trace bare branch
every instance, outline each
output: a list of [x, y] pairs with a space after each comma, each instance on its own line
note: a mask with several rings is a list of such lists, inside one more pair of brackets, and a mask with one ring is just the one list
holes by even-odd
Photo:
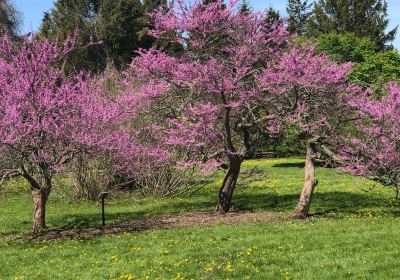
[[4, 183], [7, 178], [9, 178], [9, 179], [13, 177], [20, 176], [22, 175], [20, 171], [18, 170], [11, 170], [7, 172], [1, 177], [0, 182], [0, 186]]

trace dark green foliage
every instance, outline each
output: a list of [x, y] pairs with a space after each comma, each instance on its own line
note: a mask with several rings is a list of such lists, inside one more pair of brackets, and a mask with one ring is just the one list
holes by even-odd
[[[282, 23], [282, 19], [278, 10], [276, 10], [272, 7], [270, 6], [266, 11], [266, 17], [264, 23], [264, 27], [266, 30], [266, 32], [267, 34], [275, 29], [275, 27], [273, 27], [277, 24], [281, 24]], [[270, 47], [274, 47], [276, 46], [272, 46]]]
[[99, 45], [84, 47], [89, 43], [90, 39], [97, 40], [96, 27], [97, 19], [97, 15], [99, 7], [99, 1], [69, 0], [57, 0], [50, 12], [45, 13], [42, 22], [39, 35], [53, 40], [58, 39], [62, 41], [69, 36], [77, 29], [79, 34], [77, 43], [80, 47], [73, 52], [69, 57], [66, 67], [66, 71], [73, 71], [82, 69], [91, 70], [97, 72], [103, 70], [106, 66], [104, 47]]
[[337, 33], [345, 33], [350, 32], [362, 37], [370, 37], [375, 41], [380, 49], [384, 49], [386, 45], [394, 39], [396, 34], [397, 28], [386, 33], [389, 21], [387, 17], [387, 4], [386, 0], [355, 0], [351, 1], [347, 0], [319, 0], [315, 5], [314, 10], [309, 22], [309, 35], [313, 36], [317, 36], [324, 33], [336, 32]]
[[15, 37], [17, 34], [19, 29], [20, 21], [20, 14], [15, 8], [11, 1], [7, 0], [0, 0], [0, 34], [4, 33], [5, 32], [9, 34], [10, 36]]
[[159, 7], [161, 6], [165, 6], [167, 3], [167, 1], [165, 0], [144, 0], [143, 2], [143, 6], [145, 13], [149, 13], [153, 11]]
[[[104, 70], [108, 64], [113, 64], [117, 69], [121, 69], [125, 68], [135, 54], [135, 50], [139, 48], [149, 48], [155, 45], [161, 45], [161, 42], [152, 38], [147, 35], [148, 30], [152, 27], [149, 13], [161, 5], [166, 4], [166, 0], [147, 0], [142, 3], [140, 0], [57, 0], [52, 10], [44, 15], [39, 35], [52, 39], [58, 38], [63, 39], [71, 34], [74, 30], [79, 29], [78, 45], [83, 46], [73, 53], [69, 59], [66, 69], [67, 71], [85, 69], [96, 72], [100, 72]], [[89, 47], [85, 47], [91, 40], [95, 41], [102, 41], [102, 44], [96, 44]]]
[[142, 19], [143, 27], [139, 34], [139, 38], [142, 48], [149, 48], [154, 46], [158, 48], [163, 49], [170, 54], [174, 54], [178, 53], [182, 50], [182, 46], [180, 44], [168, 42], [168, 40], [159, 39], [161, 38], [156, 39], [148, 35], [148, 31], [152, 28], [153, 23], [149, 14], [160, 7], [166, 11], [168, 9], [166, 0], [145, 0], [143, 3], [144, 11], [144, 15]]
[[267, 29], [272, 27], [272, 25], [281, 23], [282, 21], [282, 19], [278, 10], [276, 10], [272, 7], [269, 7], [266, 12], [267, 16], [265, 21], [265, 25]]
[[216, 2], [215, 0], [203, 0], [203, 2], [202, 0], [203, 4], [207, 5], [208, 4]]
[[112, 63], [119, 69], [124, 68], [131, 60], [134, 55], [134, 50], [138, 49], [142, 45], [138, 37], [140, 32], [144, 27], [143, 20], [144, 12], [142, 4], [139, 0], [102, 0], [98, 18], [97, 29], [98, 39], [103, 41], [107, 58], [107, 63]]
[[242, 0], [240, 4], [240, 8], [239, 8], [241, 13], [245, 14], [249, 14], [252, 10], [252, 8], [248, 2], [247, 0]]
[[289, 31], [294, 32], [295, 32], [299, 35], [305, 35], [307, 32], [307, 23], [309, 18], [312, 13], [310, 10], [313, 4], [312, 3], [308, 3], [308, 0], [303, 1], [299, 0], [288, 0], [288, 4], [286, 9], [288, 14], [289, 27]]

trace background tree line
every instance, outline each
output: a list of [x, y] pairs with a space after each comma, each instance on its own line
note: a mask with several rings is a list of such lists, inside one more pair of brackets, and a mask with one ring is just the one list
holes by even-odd
[[[302, 0], [288, 0], [287, 7], [287, 17], [288, 30], [302, 36], [306, 40], [310, 40], [319, 45], [319, 50], [329, 53], [333, 59], [339, 62], [353, 62], [357, 64], [351, 75], [351, 80], [378, 87], [389, 80], [399, 79], [400, 71], [398, 64], [400, 57], [398, 51], [394, 50], [391, 44], [397, 34], [397, 27], [388, 31], [389, 20], [387, 13], [388, 6], [386, 0], [351, 1], [341, 0], [320, 0], [316, 1]], [[103, 43], [77, 49], [69, 59], [67, 69], [83, 69], [98, 73], [102, 72], [108, 65], [112, 65], [119, 69], [126, 68], [137, 50], [141, 48], [147, 49], [153, 46], [158, 46], [173, 52], [178, 52], [181, 46], [166, 44], [147, 35], [148, 30], [152, 29], [152, 23], [148, 14], [156, 8], [167, 4], [167, 0], [67, 0], [57, 0], [51, 10], [44, 13], [41, 26], [37, 36], [53, 39], [57, 38], [62, 41], [75, 30], [79, 30], [78, 45], [84, 45], [90, 41]], [[0, 0], [0, 32], [6, 32], [14, 37], [18, 36], [21, 16], [9, 0]], [[281, 14], [271, 6], [266, 12], [270, 24], [281, 19]], [[251, 5], [245, 0], [241, 4], [241, 12], [252, 11]], [[212, 3], [212, 0], [205, 3]]]
[[[332, 124], [340, 130], [346, 125], [337, 115], [342, 109], [334, 106], [343, 104], [341, 99], [342, 87], [349, 82], [374, 89], [380, 95], [385, 94], [384, 83], [399, 79], [399, 53], [389, 45], [397, 29], [387, 32], [387, 1], [372, 1], [367, 5], [345, 1], [319, 1], [312, 6], [306, 1], [288, 1], [288, 26], [273, 8], [267, 10], [267, 17], [259, 27], [251, 29], [250, 23], [220, 1], [207, 1], [191, 12], [207, 15], [207, 8], [216, 9], [216, 33], [204, 26], [196, 26], [196, 16], [182, 21], [173, 17], [165, 19], [173, 21], [170, 25], [152, 21], [149, 12], [162, 5], [155, 19], [163, 19], [169, 8], [166, 2], [120, 0], [107, 1], [58, 0], [51, 11], [44, 15], [42, 25], [34, 39], [44, 39], [44, 44], [38, 47], [44, 53], [52, 45], [46, 42], [69, 42], [71, 34], [77, 34], [72, 40], [78, 47], [68, 50], [69, 55], [62, 69], [49, 73], [43, 71], [41, 87], [48, 87], [47, 78], [53, 76], [53, 87], [49, 91], [58, 91], [64, 69], [71, 79], [65, 83], [73, 89], [81, 78], [82, 89], [93, 85], [76, 73], [83, 69], [99, 74], [101, 87], [111, 88], [111, 93], [98, 106], [112, 106], [103, 113], [113, 112], [112, 99], [120, 92], [131, 93], [124, 86], [130, 86], [132, 92], [139, 91], [153, 96], [151, 110], [144, 110], [131, 122], [124, 119], [122, 123], [141, 132], [126, 136], [127, 146], [132, 154], [121, 152], [125, 157], [134, 158], [145, 153], [131, 146], [130, 137], [138, 137], [138, 143], [157, 144], [157, 135], [147, 129], [149, 124], [156, 124], [152, 128], [164, 126], [170, 137], [166, 145], [178, 147], [171, 152], [177, 155], [170, 161], [173, 167], [184, 157], [188, 164], [209, 163], [204, 168], [227, 165], [226, 175], [218, 195], [217, 212], [228, 212], [242, 161], [250, 156], [256, 147], [276, 145], [303, 154], [307, 150], [306, 170], [309, 174], [297, 212], [300, 217], [307, 217], [312, 194], [317, 182], [314, 175], [314, 161], [317, 155], [317, 145], [332, 135]], [[38, 154], [35, 149], [29, 164], [38, 168], [42, 186], [33, 185], [38, 197], [38, 204], [45, 204], [51, 188], [52, 165], [58, 168], [59, 162], [36, 166]], [[111, 180], [117, 184], [122, 175], [136, 180], [137, 174], [128, 174], [135, 168], [123, 157], [124, 175], [119, 165]], [[16, 41], [17, 13], [9, 2], [5, 2], [10, 19], [16, 19], [12, 25], [4, 25], [4, 29]], [[61, 143], [67, 138], [74, 144], [87, 141], [84, 136], [71, 140], [67, 134], [60, 141], [58, 133], [50, 144]], [[77, 108], [80, 95], [67, 104], [66, 109], [80, 111], [91, 107]], [[8, 77], [4, 81], [11, 92], [22, 83]], [[58, 62], [50, 55], [45, 68], [41, 60], [36, 63], [44, 69], [51, 69]], [[36, 176], [35, 169], [18, 169], [17, 173], [32, 181], [30, 172]], [[243, 1], [239, 12], [252, 17], [250, 5]], [[225, 9], [230, 9], [234, 21], [225, 27]], [[105, 150], [115, 144], [113, 137], [121, 137], [113, 129]], [[34, 55], [23, 56], [27, 66], [19, 70], [24, 71], [32, 63]], [[297, 121], [289, 123], [282, 122], [285, 127], [281, 130], [278, 122], [288, 116]], [[83, 125], [96, 123], [91, 119], [101, 119], [89, 110], [86, 114], [91, 118]], [[249, 104], [248, 92], [253, 92], [251, 107], [239, 106], [245, 100]], [[276, 131], [265, 131], [264, 121], [273, 122], [270, 127], [276, 126]], [[197, 128], [205, 126], [209, 129], [207, 135], [198, 134]], [[262, 30], [265, 34], [252, 36], [250, 30]], [[112, 76], [104, 70], [109, 67], [118, 69]], [[35, 53], [30, 42], [25, 40], [25, 48]], [[308, 107], [292, 106], [298, 102], [310, 103]], [[13, 51], [10, 46], [4, 54], [12, 58]], [[345, 62], [353, 62], [355, 66], [347, 76], [349, 65]], [[242, 50], [249, 51], [248, 55], [235, 50], [243, 43]], [[267, 93], [272, 94], [267, 107], [264, 97]], [[188, 34], [182, 31], [177, 23], [187, 26]], [[103, 143], [104, 135], [95, 135], [97, 141]], [[305, 47], [316, 44], [317, 53]], [[287, 36], [286, 28], [291, 32], [301, 36]], [[222, 98], [217, 100], [213, 94], [222, 92]], [[11, 69], [13, 64], [4, 59], [4, 64]], [[149, 29], [162, 34], [154, 33], [150, 38]], [[89, 127], [93, 133], [102, 130]], [[269, 55], [276, 60], [274, 65], [269, 59]], [[8, 107], [18, 101], [9, 100]], [[75, 164], [68, 159], [61, 163]], [[301, 79], [296, 78], [306, 68]], [[330, 74], [336, 66], [336, 75]], [[176, 55], [183, 50], [186, 55]], [[245, 42], [253, 42], [250, 48]], [[61, 47], [59, 57], [65, 51]], [[36, 77], [34, 67], [31, 76]], [[197, 141], [203, 144], [193, 147]], [[134, 101], [128, 96], [126, 102]], [[158, 174], [156, 169], [150, 177]], [[241, 34], [241, 28], [248, 28]], [[130, 79], [124, 82], [122, 76]], [[87, 161], [84, 166], [91, 168]], [[244, 73], [242, 78], [236, 73]], [[39, 130], [39, 140], [43, 140]], [[96, 148], [98, 144], [89, 143]], [[111, 124], [111, 128], [120, 126]], [[177, 172], [173, 168], [169, 173]]]
[[[287, 0], [287, 27], [289, 31], [299, 35], [296, 40], [309, 42], [318, 46], [318, 51], [328, 53], [333, 60], [340, 63], [351, 62], [355, 64], [349, 75], [351, 82], [372, 87], [381, 95], [384, 90], [383, 85], [390, 81], [400, 79], [400, 53], [390, 45], [396, 36], [397, 28], [387, 31], [389, 20], [387, 14], [387, 0], [350, 1], [340, 0]], [[77, 41], [78, 46], [68, 58], [65, 69], [69, 71], [89, 70], [95, 73], [102, 73], [109, 65], [119, 70], [126, 68], [138, 49], [148, 49], [153, 46], [164, 49], [171, 53], [179, 52], [183, 47], [178, 44], [171, 44], [159, 39], [155, 39], [147, 34], [152, 27], [149, 13], [158, 7], [163, 6], [167, 9], [167, 1], [161, 0], [57, 0], [52, 9], [44, 14], [37, 37], [64, 41], [74, 30], [79, 30]], [[19, 29], [21, 16], [9, 0], [1, 0], [0, 5], [0, 32], [6, 32], [16, 39]], [[298, 140], [299, 134], [297, 130], [288, 130], [279, 139], [275, 146], [280, 153], [299, 153], [304, 149]], [[271, 25], [282, 20], [280, 13], [272, 7], [266, 10], [268, 16], [266, 25]], [[250, 12], [253, 7], [245, 0], [240, 3], [242, 13]], [[101, 44], [92, 44], [87, 47], [87, 42], [101, 42]], [[209, 0], [204, 2], [206, 4], [216, 2]]]

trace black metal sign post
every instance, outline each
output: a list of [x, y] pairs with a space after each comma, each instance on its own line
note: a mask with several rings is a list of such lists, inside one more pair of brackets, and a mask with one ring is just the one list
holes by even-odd
[[102, 225], [104, 228], [105, 224], [105, 200], [106, 196], [110, 193], [108, 192], [102, 192], [100, 195], [102, 206]]

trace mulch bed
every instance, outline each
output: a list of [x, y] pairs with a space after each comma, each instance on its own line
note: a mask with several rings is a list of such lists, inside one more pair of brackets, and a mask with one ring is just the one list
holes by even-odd
[[269, 221], [281, 221], [291, 219], [288, 215], [278, 213], [264, 212], [232, 212], [222, 215], [204, 212], [193, 212], [195, 213], [172, 214], [156, 216], [128, 221], [118, 224], [106, 226], [102, 228], [69, 229], [51, 230], [47, 231], [39, 235], [29, 237], [30, 240], [41, 241], [46, 241], [62, 239], [89, 239], [96, 236], [117, 234], [127, 232], [139, 232], [154, 229], [165, 229], [179, 227], [202, 226], [210, 226], [216, 224], [227, 224], [250, 223]]

